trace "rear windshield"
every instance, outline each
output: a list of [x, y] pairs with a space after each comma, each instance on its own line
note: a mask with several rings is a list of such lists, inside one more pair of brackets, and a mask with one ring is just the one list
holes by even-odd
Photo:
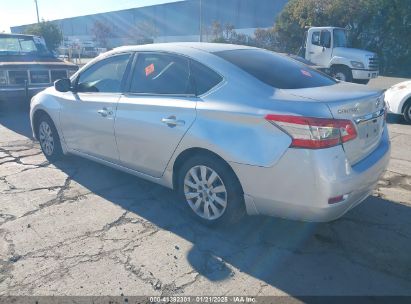
[[214, 54], [227, 61], [235, 65], [265, 83], [273, 87], [281, 89], [297, 89], [328, 86], [333, 85], [337, 83], [334, 79], [311, 68], [304, 64], [287, 57], [287, 56], [264, 50], [256, 49], [244, 49], [240, 50], [235, 50], [216, 52]]

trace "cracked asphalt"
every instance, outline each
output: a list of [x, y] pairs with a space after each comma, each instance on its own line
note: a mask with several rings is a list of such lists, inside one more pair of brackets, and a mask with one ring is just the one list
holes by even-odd
[[0, 111], [0, 295], [34, 295], [39, 296], [62, 295], [80, 296], [187, 295], [290, 295], [294, 297], [313, 295], [411, 295], [411, 127], [394, 118], [390, 118], [390, 130], [393, 146], [391, 163], [375, 194], [338, 221], [322, 224], [301, 223], [266, 217], [250, 217], [236, 225], [223, 230], [215, 230], [202, 226], [191, 219], [171, 191], [162, 187], [77, 157], [68, 157], [54, 165], [48, 163], [31, 137], [27, 110], [6, 111]]

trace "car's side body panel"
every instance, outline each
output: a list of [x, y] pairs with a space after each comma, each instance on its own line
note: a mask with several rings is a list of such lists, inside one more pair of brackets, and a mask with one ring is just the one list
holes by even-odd
[[98, 163], [102, 164], [121, 171], [138, 177], [154, 183], [156, 183], [165, 187], [172, 189], [172, 185], [168, 183], [167, 179], [161, 178], [157, 178], [152, 176], [132, 169], [127, 167], [123, 166], [117, 162], [116, 163], [101, 159], [102, 158], [95, 157], [89, 154], [84, 153], [74, 150], [70, 150], [69, 148], [68, 153], [79, 156]]
[[48, 88], [40, 93], [36, 95], [31, 99], [30, 110], [30, 120], [33, 136], [33, 138], [38, 139], [37, 136], [34, 123], [35, 123], [35, 115], [37, 115], [41, 112], [45, 113], [50, 116], [50, 117], [55, 124], [57, 130], [59, 134], [60, 139], [62, 139], [62, 144], [63, 152], [66, 152], [67, 148], [65, 144], [64, 138], [60, 126], [60, 112], [61, 106], [57, 97], [62, 94], [55, 91], [54, 88]]
[[144, 96], [132, 94], [123, 95], [118, 103], [117, 110], [115, 128], [115, 133], [117, 145], [119, 152], [120, 164], [137, 171], [156, 177], [161, 177], [166, 169], [167, 164], [184, 135], [193, 123], [196, 117], [196, 110], [197, 98], [193, 97], [149, 96]]
[[116, 107], [121, 94], [117, 93], [78, 93], [66, 92], [62, 98], [58, 98], [61, 106], [60, 119], [60, 125], [65, 141], [69, 148], [75, 150], [110, 161], [118, 162], [118, 153], [114, 133], [114, 125], [116, 114]]

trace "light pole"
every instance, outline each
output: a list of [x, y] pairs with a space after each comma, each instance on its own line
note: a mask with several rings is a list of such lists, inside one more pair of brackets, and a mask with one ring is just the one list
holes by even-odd
[[37, 19], [37, 23], [40, 23], [39, 13], [37, 0], [34, 0], [36, 7]]
[[200, 32], [200, 42], [204, 41], [203, 40], [203, 22], [202, 18], [203, 20], [202, 11], [202, 0], [199, 0], [200, 8], [200, 30], [199, 28]]

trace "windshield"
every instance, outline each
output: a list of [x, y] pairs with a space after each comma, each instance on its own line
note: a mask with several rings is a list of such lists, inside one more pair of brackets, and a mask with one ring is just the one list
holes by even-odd
[[346, 34], [345, 30], [341, 29], [334, 29], [334, 34], [333, 32], [334, 38], [334, 47], [346, 47], [348, 46]]
[[36, 55], [45, 56], [50, 54], [46, 47], [39, 37], [36, 42], [33, 37], [0, 37], [0, 55]]
[[335, 80], [315, 70], [304, 64], [282, 55], [272, 52], [259, 49], [249, 49], [244, 50], [238, 50], [215, 52], [214, 54], [237, 66], [261, 81], [273, 87], [281, 89], [296, 89], [318, 87], [328, 86], [336, 84]]

